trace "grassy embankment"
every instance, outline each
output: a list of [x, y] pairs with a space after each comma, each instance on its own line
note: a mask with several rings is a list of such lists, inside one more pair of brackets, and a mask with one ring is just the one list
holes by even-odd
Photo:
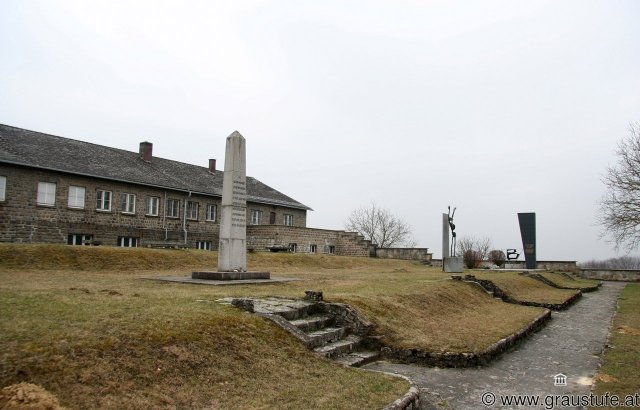
[[511, 297], [519, 301], [532, 302], [541, 302], [553, 304], [560, 304], [575, 295], [579, 291], [575, 290], [554, 288], [535, 279], [520, 275], [514, 272], [490, 272], [486, 273], [479, 271], [474, 271], [475, 276], [480, 279], [485, 279], [490, 280]]
[[593, 280], [585, 279], [573, 276], [574, 280], [566, 277], [560, 273], [556, 272], [548, 271], [550, 272], [540, 272], [540, 275], [544, 276], [547, 279], [559, 286], [569, 288], [577, 289], [591, 287], [596, 286], [598, 282]]
[[[272, 271], [272, 275], [298, 277], [304, 281], [267, 285], [248, 285], [224, 287], [176, 284], [141, 280], [142, 276], [188, 274], [193, 270], [211, 269], [217, 265], [215, 252], [51, 246], [0, 245], [0, 352], [0, 388], [23, 380], [44, 386], [69, 407], [199, 407], [296, 408], [305, 407], [346, 408], [380, 407], [405, 393], [408, 387], [406, 382], [384, 376], [341, 367], [312, 355], [282, 330], [259, 318], [213, 302], [227, 296], [282, 296], [301, 297], [306, 289], [322, 290], [328, 300], [352, 304], [378, 325], [377, 331], [387, 343], [433, 351], [476, 351], [523, 327], [542, 311], [536, 308], [505, 304], [470, 285], [449, 280], [443, 272], [413, 262], [296, 254], [249, 254], [249, 268]], [[534, 291], [543, 300], [549, 295]]]
[[[612, 331], [609, 342], [609, 346], [604, 355], [603, 364], [596, 376], [596, 383], [594, 394], [603, 395], [607, 392], [617, 396], [624, 401], [625, 396], [640, 394], [640, 284], [630, 284], [625, 287], [618, 300], [618, 309], [613, 322]], [[635, 405], [640, 405], [640, 401], [636, 401]]]

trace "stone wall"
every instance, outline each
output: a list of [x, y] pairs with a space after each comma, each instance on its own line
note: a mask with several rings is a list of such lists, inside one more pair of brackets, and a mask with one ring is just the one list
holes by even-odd
[[376, 257], [380, 258], [393, 259], [414, 260], [421, 261], [430, 262], [432, 258], [432, 254], [428, 252], [428, 248], [376, 248]]
[[640, 270], [629, 270], [607, 269], [580, 269], [580, 275], [582, 278], [600, 280], [615, 281], [640, 282]]
[[247, 230], [247, 246], [255, 251], [268, 251], [273, 247], [286, 248], [291, 244], [296, 244], [296, 252], [305, 253], [311, 253], [315, 244], [316, 253], [323, 254], [333, 254], [345, 256], [371, 256], [375, 248], [371, 243], [356, 233], [341, 231], [299, 227], [262, 225], [258, 226], [248, 225]]
[[[117, 245], [118, 237], [138, 237], [141, 245], [166, 241], [185, 244], [194, 248], [197, 241], [210, 241], [212, 249], [217, 249], [219, 238], [220, 198], [164, 189], [49, 171], [9, 166], [1, 164], [0, 175], [6, 177], [6, 200], [0, 203], [0, 242], [24, 242], [67, 243], [69, 234], [92, 235], [94, 243], [106, 245]], [[306, 224], [306, 211], [248, 202], [248, 213], [253, 209], [260, 209], [267, 215], [261, 222], [268, 225], [270, 212], [276, 213], [276, 221], [281, 222], [285, 213], [293, 214], [293, 224]], [[38, 182], [56, 183], [55, 202], [54, 206], [43, 206], [36, 203]], [[85, 187], [85, 202], [83, 210], [68, 207], [69, 186]], [[103, 211], [96, 209], [97, 190], [112, 191], [111, 211]], [[120, 207], [124, 193], [136, 195], [135, 213], [122, 213]], [[177, 199], [181, 205], [177, 217], [165, 216], [166, 199]], [[198, 203], [197, 219], [184, 219], [185, 200]], [[157, 216], [147, 215], [147, 197], [159, 197]], [[206, 204], [217, 204], [218, 214], [215, 221], [206, 221]]]
[[[572, 271], [577, 270], [577, 265], [576, 261], [537, 261], [537, 269], [555, 270]], [[507, 261], [504, 266], [504, 269], [526, 269], [525, 261]], [[479, 268], [487, 268], [496, 267], [490, 261], [482, 261]], [[432, 266], [442, 266], [442, 259], [431, 259]]]

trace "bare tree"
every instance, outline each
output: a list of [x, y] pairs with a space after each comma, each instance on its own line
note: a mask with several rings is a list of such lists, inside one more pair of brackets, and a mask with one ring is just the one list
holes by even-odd
[[458, 239], [457, 245], [459, 249], [458, 255], [463, 256], [465, 252], [469, 250], [473, 250], [477, 252], [482, 260], [486, 259], [490, 250], [492, 246], [492, 242], [490, 238], [486, 237], [478, 238], [474, 236], [465, 236]]
[[470, 236], [466, 236], [458, 239], [457, 244], [457, 256], [463, 256], [466, 252], [474, 250], [475, 246], [475, 241], [476, 241], [475, 237]]
[[465, 264], [469, 268], [479, 267], [481, 261], [486, 259], [492, 246], [491, 239], [487, 237], [477, 238], [473, 236], [465, 236], [457, 240], [458, 256], [462, 256]]
[[608, 269], [633, 269], [635, 270], [640, 269], [640, 257], [628, 256], [622, 256], [620, 257], [612, 258], [604, 260], [592, 260], [585, 262], [579, 264], [581, 268]]
[[630, 123], [628, 136], [620, 141], [616, 153], [618, 161], [615, 166], [609, 166], [602, 180], [607, 187], [607, 191], [601, 200], [599, 222], [603, 228], [603, 237], [609, 237], [615, 245], [616, 249], [624, 248], [628, 251], [635, 249], [640, 243], [640, 122]]
[[400, 245], [404, 245], [408, 247], [413, 247], [416, 243], [411, 234], [412, 227], [402, 219], [394, 215], [388, 209], [379, 208], [374, 202], [371, 205], [354, 210], [349, 216], [345, 225], [345, 229], [349, 231], [354, 231], [358, 233], [382, 248]]
[[476, 241], [476, 250], [479, 254], [479, 255], [482, 261], [483, 260], [487, 259], [489, 252], [489, 251], [492, 247], [492, 243], [491, 239], [487, 237], [482, 237], [484, 238], [478, 238]]

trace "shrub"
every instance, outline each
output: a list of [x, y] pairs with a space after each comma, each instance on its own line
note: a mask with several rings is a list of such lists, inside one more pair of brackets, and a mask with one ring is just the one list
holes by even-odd
[[470, 269], [476, 268], [478, 266], [482, 260], [482, 256], [481, 256], [480, 252], [476, 251], [472, 249], [468, 249], [470, 250], [466, 250], [463, 254], [463, 260], [467, 268]]
[[488, 257], [489, 261], [498, 266], [503, 266], [506, 261], [506, 257], [505, 253], [501, 250], [496, 250], [489, 251]]

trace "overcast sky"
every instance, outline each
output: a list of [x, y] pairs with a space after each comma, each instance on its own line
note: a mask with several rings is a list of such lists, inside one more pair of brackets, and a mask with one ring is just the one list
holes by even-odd
[[458, 207], [455, 220], [458, 236], [490, 237], [496, 249], [522, 248], [516, 213], [536, 211], [539, 260], [583, 260], [616, 256], [612, 246], [600, 238], [596, 219], [606, 165], [614, 163], [616, 142], [626, 135], [629, 122], [640, 121], [640, 1], [222, 1], [39, 1], [7, 0], [0, 1], [0, 123], [134, 151], [144, 139], [153, 142], [155, 156], [206, 166], [208, 158], [217, 158], [222, 169], [226, 137], [237, 129], [247, 140], [247, 173], [314, 209], [308, 216], [308, 226], [341, 229], [350, 211], [373, 201], [408, 220], [418, 244], [441, 256], [441, 215], [449, 205]]

